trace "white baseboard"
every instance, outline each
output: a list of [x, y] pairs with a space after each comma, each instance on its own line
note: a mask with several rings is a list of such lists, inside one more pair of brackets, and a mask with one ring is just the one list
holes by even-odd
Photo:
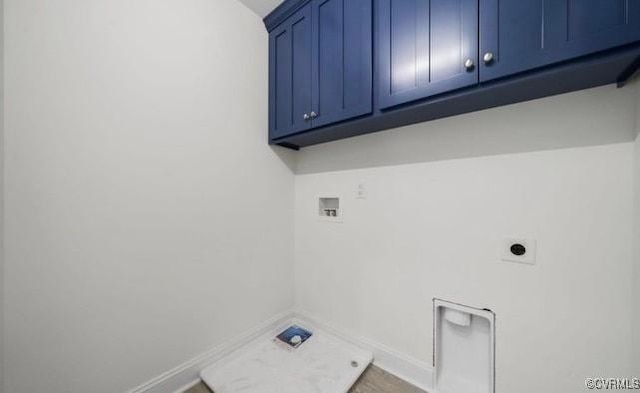
[[193, 359], [127, 392], [128, 393], [181, 393], [199, 382], [199, 375], [202, 370], [224, 357], [263, 335], [268, 334], [280, 327], [288, 321], [297, 319], [302, 323], [306, 322], [357, 346], [372, 352], [374, 357], [374, 364], [415, 386], [426, 391], [431, 389], [433, 378], [433, 370], [430, 365], [405, 355], [374, 341], [321, 322], [306, 312], [299, 310], [289, 311], [280, 313], [252, 329], [229, 341], [212, 349]]
[[374, 364], [379, 367], [415, 386], [423, 390], [428, 391], [432, 390], [433, 378], [433, 368], [428, 364], [401, 353], [375, 341], [361, 336], [335, 327], [322, 322], [305, 311], [297, 310], [294, 313], [294, 318], [305, 321], [342, 339], [372, 352], [374, 357]]
[[181, 393], [199, 382], [199, 375], [202, 370], [227, 355], [239, 349], [248, 343], [265, 334], [277, 328], [291, 318], [293, 313], [289, 310], [278, 314], [263, 323], [244, 333], [218, 346], [147, 382], [127, 392], [128, 393]]

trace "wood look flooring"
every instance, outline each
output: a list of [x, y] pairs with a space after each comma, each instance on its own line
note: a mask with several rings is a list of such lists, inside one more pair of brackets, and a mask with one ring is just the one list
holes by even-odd
[[[422, 390], [377, 367], [370, 366], [351, 390], [350, 393], [427, 393]], [[202, 382], [185, 392], [186, 393], [214, 393]]]

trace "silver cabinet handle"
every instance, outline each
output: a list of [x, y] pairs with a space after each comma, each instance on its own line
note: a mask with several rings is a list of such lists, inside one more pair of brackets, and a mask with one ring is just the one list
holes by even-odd
[[472, 59], [467, 59], [464, 64], [465, 68], [468, 70], [469, 70], [473, 69], [474, 65], [474, 63]]
[[304, 113], [306, 114], [303, 115], [303, 119], [306, 121], [310, 119], [310, 118], [309, 114]]
[[489, 64], [490, 63], [494, 60], [494, 56], [493, 53], [489, 52], [488, 52], [484, 55], [483, 59], [485, 64]]
[[315, 111], [312, 111], [310, 115], [311, 118], [313, 119], [317, 117], [318, 116]]

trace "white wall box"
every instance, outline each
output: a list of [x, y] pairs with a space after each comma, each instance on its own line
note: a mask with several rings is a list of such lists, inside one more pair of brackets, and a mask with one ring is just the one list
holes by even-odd
[[495, 315], [491, 310], [474, 308], [434, 298], [434, 369], [434, 393], [494, 393], [495, 389]]
[[318, 197], [318, 214], [319, 218], [323, 221], [336, 222], [342, 222], [342, 212], [340, 204], [340, 197]]

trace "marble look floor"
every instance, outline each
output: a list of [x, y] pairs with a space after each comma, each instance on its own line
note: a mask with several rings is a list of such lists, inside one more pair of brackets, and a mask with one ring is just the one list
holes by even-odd
[[[350, 393], [427, 393], [413, 386], [391, 374], [375, 366], [370, 366], [351, 390]], [[186, 391], [185, 393], [213, 393], [203, 382]]]

